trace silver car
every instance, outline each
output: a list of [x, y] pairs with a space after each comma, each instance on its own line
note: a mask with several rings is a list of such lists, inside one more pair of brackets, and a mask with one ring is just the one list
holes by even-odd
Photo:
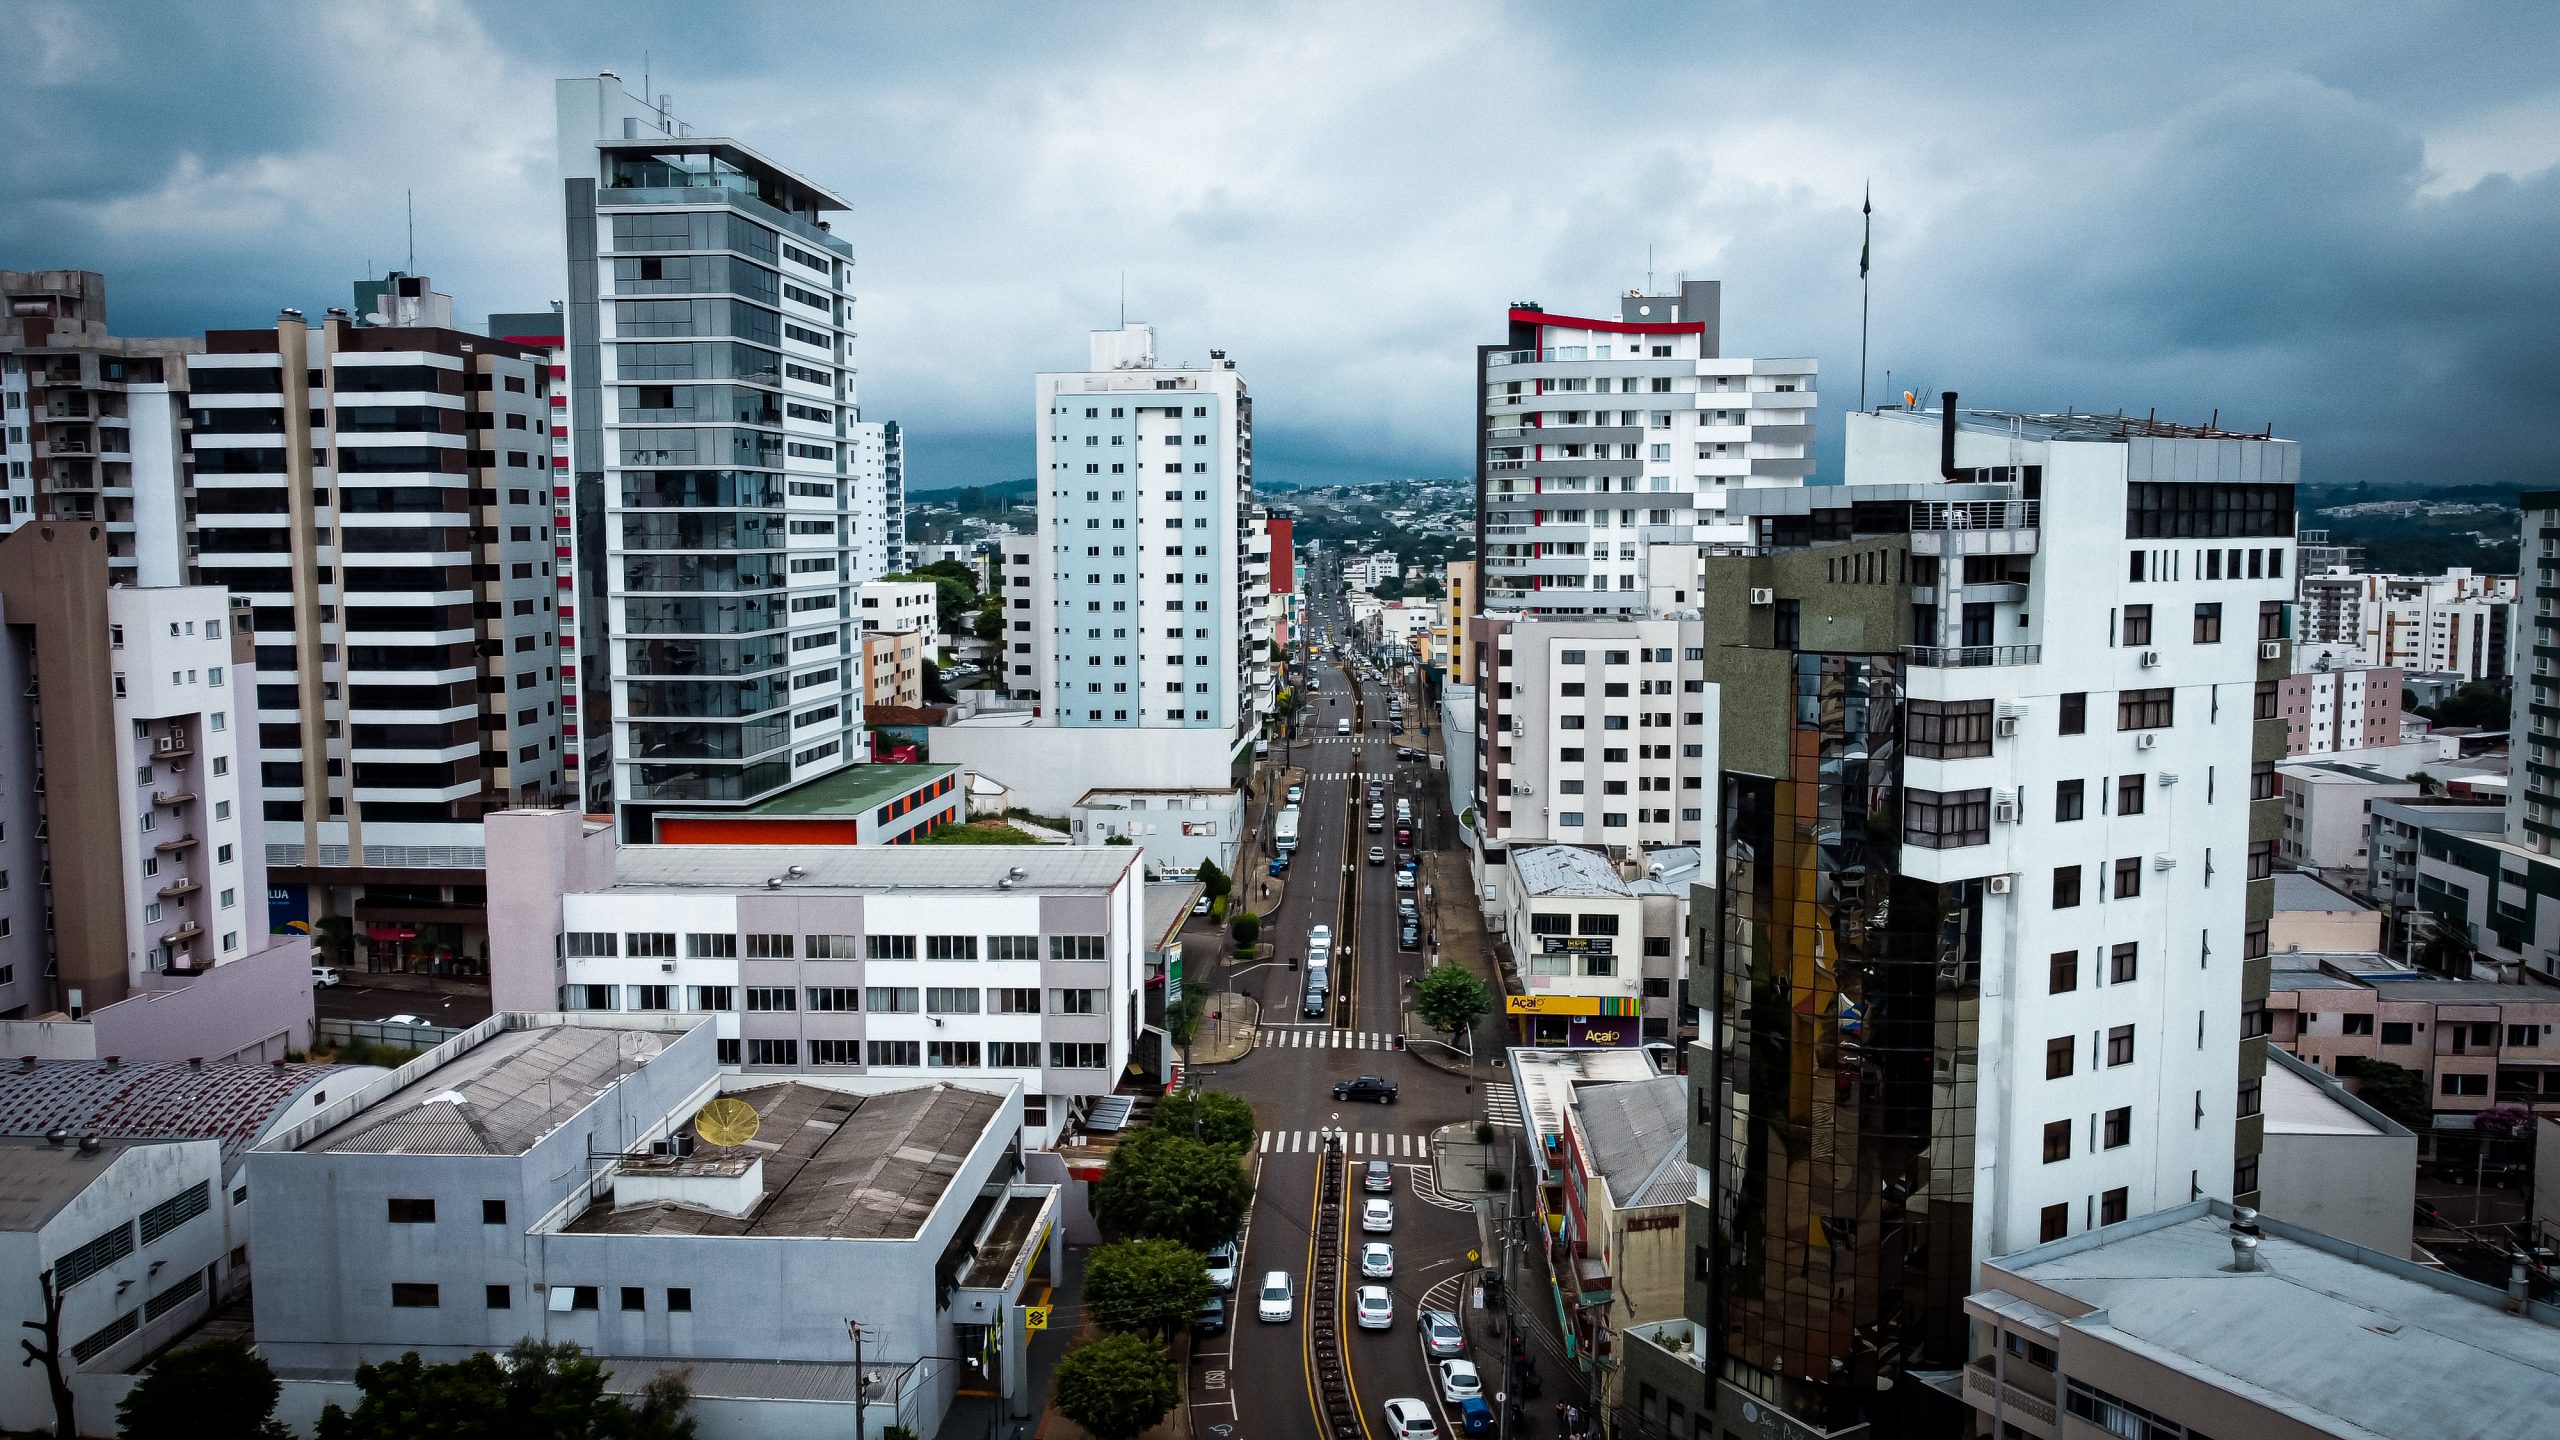
[[1465, 1353], [1465, 1337], [1462, 1327], [1450, 1311], [1426, 1308], [1417, 1312], [1417, 1325], [1426, 1354], [1434, 1360], [1457, 1358]]
[[1395, 1271], [1395, 1254], [1393, 1245], [1385, 1242], [1370, 1242], [1363, 1245], [1361, 1251], [1361, 1274], [1365, 1279], [1392, 1279]]

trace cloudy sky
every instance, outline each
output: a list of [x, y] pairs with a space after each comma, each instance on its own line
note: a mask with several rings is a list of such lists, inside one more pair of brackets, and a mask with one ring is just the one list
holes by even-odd
[[1859, 189], [1875, 187], [1872, 395], [1915, 382], [1996, 407], [2146, 409], [2299, 437], [2315, 480], [2549, 482], [2560, 435], [2560, 5], [2392, 3], [1813, 5], [1054, 4], [248, 3], [9, 3], [20, 48], [0, 118], [0, 266], [103, 269], [122, 333], [188, 333], [346, 302], [351, 280], [402, 260], [404, 192], [416, 192], [418, 262], [468, 315], [543, 306], [563, 289], [550, 82], [603, 69], [650, 80], [700, 132], [734, 134], [854, 198], [865, 411], [912, 427], [919, 488], [1027, 475], [1032, 373], [1082, 364], [1084, 329], [1113, 322], [1125, 269], [1131, 318], [1152, 321], [1168, 358], [1227, 349], [1255, 387], [1262, 475], [1301, 483], [1469, 471], [1471, 346], [1500, 339], [1507, 301], [1599, 314], [1647, 275], [1723, 279], [1728, 353], [1815, 355], [1823, 366], [1823, 475], [1835, 479], [1839, 408], [1857, 404]]

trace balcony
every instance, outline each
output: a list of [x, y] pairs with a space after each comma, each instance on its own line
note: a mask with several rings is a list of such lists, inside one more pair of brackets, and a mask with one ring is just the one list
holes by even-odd
[[1901, 648], [1906, 663], [1917, 667], [1940, 668], [1970, 668], [2040, 664], [2041, 645], [1991, 645], [1946, 647], [1907, 645]]
[[152, 797], [152, 805], [175, 808], [195, 802], [198, 797], [196, 792], [186, 791], [155, 792]]
[[190, 740], [182, 736], [164, 736], [155, 741], [153, 748], [154, 758], [165, 760], [190, 757], [193, 753]]
[[203, 925], [191, 920], [160, 936], [160, 943], [167, 945], [181, 944], [201, 937], [204, 933]]
[[199, 838], [189, 834], [158, 842], [154, 847], [157, 852], [164, 854], [179, 853], [192, 848], [200, 843]]
[[200, 884], [192, 879], [182, 878], [158, 888], [157, 895], [164, 900], [180, 899], [201, 889]]
[[1993, 1370], [1993, 1357], [1982, 1357], [1966, 1365], [1964, 1388], [1968, 1402], [1979, 1410], [1987, 1411], [1997, 1408], [2051, 1428], [2055, 1421], [2053, 1374], [2014, 1357], [2008, 1366], [2006, 1383]]

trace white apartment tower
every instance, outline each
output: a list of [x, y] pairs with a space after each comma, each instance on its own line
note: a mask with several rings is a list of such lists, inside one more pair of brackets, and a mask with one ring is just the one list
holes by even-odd
[[1172, 730], [1243, 739], [1252, 721], [1250, 648], [1256, 631], [1269, 643], [1257, 583], [1246, 579], [1251, 556], [1263, 547], [1247, 534], [1251, 502], [1251, 400], [1233, 361], [1212, 350], [1207, 366], [1159, 366], [1151, 326], [1136, 324], [1092, 333], [1090, 369], [1038, 376], [1038, 532], [1029, 571], [1031, 610], [1027, 620], [1017, 614], [1007, 637], [1011, 689], [1032, 694], [1058, 727]]
[[1484, 608], [1490, 614], [1604, 616], [1693, 608], [1698, 555], [1742, 544], [1746, 531], [1727, 516], [1728, 497], [1751, 490], [1800, 486], [1810, 473], [1816, 364], [1812, 359], [1726, 357], [1720, 349], [1720, 283], [1684, 281], [1675, 294], [1626, 294], [1616, 319], [1574, 317], [1523, 304], [1509, 309], [1507, 341], [1478, 349], [1480, 411], [1478, 533]]
[[[669, 115], [667, 97], [634, 96], [610, 73], [556, 85], [568, 259], [569, 469], [580, 571], [575, 698], [592, 805], [611, 804], [628, 839], [647, 840], [657, 807], [744, 807], [867, 757], [853, 595], [862, 554], [885, 556], [886, 511], [858, 477], [851, 248], [822, 218], [850, 204], [736, 139], [700, 136]], [[873, 494], [886, 484], [883, 465], [871, 465]]]

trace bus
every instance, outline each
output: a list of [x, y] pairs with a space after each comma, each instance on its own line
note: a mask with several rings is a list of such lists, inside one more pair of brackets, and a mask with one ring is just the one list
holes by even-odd
[[1274, 853], [1282, 858], [1292, 856], [1298, 842], [1300, 811], [1296, 805], [1281, 809], [1275, 821], [1274, 832]]

